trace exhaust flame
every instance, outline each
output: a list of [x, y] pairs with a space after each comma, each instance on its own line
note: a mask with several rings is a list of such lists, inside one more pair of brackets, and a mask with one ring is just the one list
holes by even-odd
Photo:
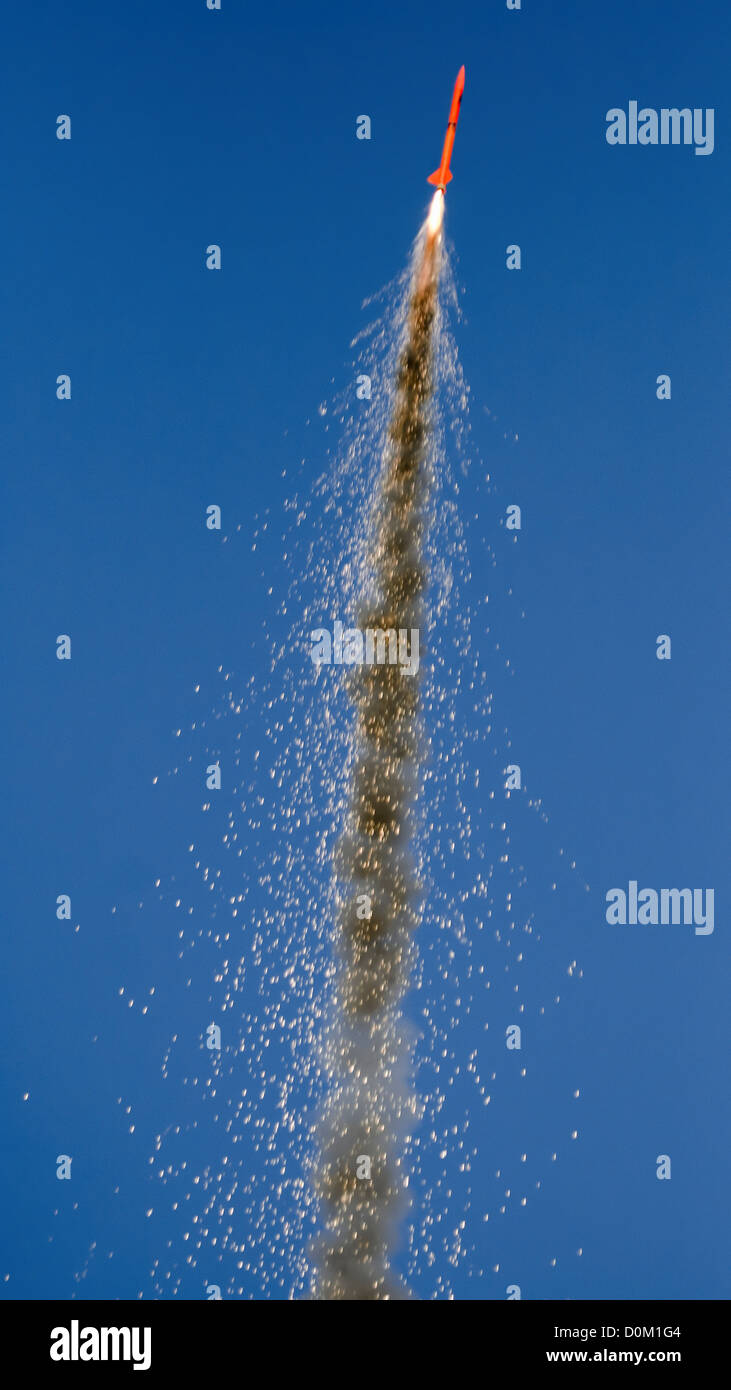
[[444, 195], [443, 190], [438, 189], [435, 193], [432, 199], [427, 220], [427, 234], [429, 239], [433, 239], [441, 230], [444, 211]]

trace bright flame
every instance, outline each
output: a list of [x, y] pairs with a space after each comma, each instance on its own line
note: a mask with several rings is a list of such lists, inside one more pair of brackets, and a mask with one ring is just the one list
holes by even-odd
[[433, 196], [428, 216], [427, 225], [427, 231], [430, 239], [436, 236], [441, 228], [443, 218], [444, 206], [444, 195], [443, 190], [438, 189]]

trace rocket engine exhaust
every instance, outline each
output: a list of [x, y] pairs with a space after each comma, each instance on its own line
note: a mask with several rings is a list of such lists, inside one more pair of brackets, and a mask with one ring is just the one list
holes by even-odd
[[400, 1170], [402, 1140], [418, 1111], [410, 1079], [411, 1038], [400, 1009], [414, 959], [414, 939], [422, 910], [413, 853], [420, 766], [425, 739], [420, 720], [419, 679], [412, 662], [398, 661], [392, 645], [397, 639], [410, 645], [423, 629], [424, 597], [428, 579], [424, 545], [429, 481], [427, 461], [444, 203], [444, 186], [437, 188], [415, 253], [404, 341], [398, 361], [394, 404], [384, 444], [374, 518], [370, 597], [361, 603], [356, 626], [375, 632], [383, 660], [350, 668], [348, 691], [354, 707], [353, 752], [346, 823], [334, 855], [337, 908], [337, 1020], [326, 1059], [332, 1085], [320, 1120], [314, 1180], [320, 1204], [322, 1230], [313, 1252], [313, 1297], [322, 1300], [404, 1300], [412, 1295], [391, 1269], [406, 1186]]

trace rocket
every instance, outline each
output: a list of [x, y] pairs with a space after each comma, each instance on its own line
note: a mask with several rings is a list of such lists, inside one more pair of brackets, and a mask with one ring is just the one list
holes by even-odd
[[428, 182], [444, 192], [447, 184], [453, 176], [450, 170], [450, 164], [456, 129], [465, 82], [465, 69], [464, 64], [460, 69], [455, 83], [440, 165], [428, 178]]

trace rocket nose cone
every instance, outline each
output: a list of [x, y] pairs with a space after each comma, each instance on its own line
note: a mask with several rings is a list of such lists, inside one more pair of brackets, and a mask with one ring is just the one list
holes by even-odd
[[465, 85], [465, 66], [463, 65], [458, 72], [456, 83], [456, 91], [458, 91], [460, 95], [463, 93]]

